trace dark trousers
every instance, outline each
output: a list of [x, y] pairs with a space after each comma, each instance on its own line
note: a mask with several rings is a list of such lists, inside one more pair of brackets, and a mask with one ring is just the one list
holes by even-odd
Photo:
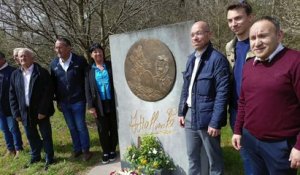
[[97, 127], [98, 129], [98, 133], [100, 138], [100, 142], [103, 152], [103, 154], [108, 154], [111, 152], [115, 152], [118, 142], [117, 123], [116, 116], [115, 112], [111, 112], [109, 113], [105, 113], [105, 115], [103, 116], [99, 116], [96, 120]]
[[292, 148], [295, 142], [295, 139], [287, 139], [279, 141], [263, 141], [259, 140], [252, 135], [248, 130], [244, 128], [242, 136], [242, 145], [247, 152], [250, 158], [250, 162], [252, 166], [253, 170], [253, 174], [258, 175], [297, 175], [297, 170], [290, 168], [289, 156]]
[[[47, 162], [51, 162], [53, 161], [54, 153], [53, 147], [52, 132], [51, 128], [50, 119], [47, 117], [41, 120], [38, 120], [37, 124], [35, 124], [24, 126], [26, 135], [28, 139], [31, 149], [31, 159], [34, 160], [40, 160], [41, 158], [41, 151], [42, 147], [43, 147], [46, 154], [46, 160]], [[37, 126], [39, 127], [39, 130], [41, 134], [41, 138], [38, 131]]]

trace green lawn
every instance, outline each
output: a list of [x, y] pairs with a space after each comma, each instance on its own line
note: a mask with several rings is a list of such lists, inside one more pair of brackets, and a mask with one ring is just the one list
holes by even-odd
[[[86, 174], [86, 172], [100, 162], [101, 158], [101, 149], [96, 129], [96, 125], [93, 118], [87, 115], [87, 121], [90, 134], [91, 142], [91, 150], [93, 153], [93, 157], [87, 162], [83, 162], [81, 158], [75, 159], [70, 158], [72, 150], [72, 144], [70, 135], [62, 114], [60, 112], [56, 112], [56, 114], [51, 118], [55, 155], [57, 162], [56, 164], [50, 166], [47, 172], [44, 169], [44, 160], [40, 163], [38, 163], [28, 168], [24, 168], [24, 165], [30, 160], [29, 149], [29, 145], [26, 137], [23, 130], [23, 126], [20, 125], [21, 131], [23, 134], [24, 150], [19, 158], [15, 160], [11, 157], [0, 158], [0, 175], [63, 175]], [[6, 151], [5, 142], [1, 131], [0, 138], [0, 155], [4, 155]], [[42, 153], [42, 158], [44, 157], [44, 153]]]
[[242, 175], [243, 173], [242, 162], [239, 155], [238, 151], [235, 150], [231, 145], [231, 140], [232, 132], [228, 124], [226, 127], [222, 129], [221, 134], [222, 134], [221, 143], [223, 150], [223, 154], [225, 166], [225, 171], [226, 175]]
[[[91, 160], [87, 162], [83, 162], [81, 158], [77, 159], [72, 159], [70, 158], [72, 150], [71, 139], [69, 132], [62, 115], [60, 112], [56, 112], [54, 116], [51, 119], [53, 135], [55, 154], [57, 162], [56, 164], [51, 166], [46, 172], [44, 169], [44, 162], [38, 163], [28, 168], [23, 168], [30, 158], [29, 153], [29, 147], [28, 142], [24, 134], [23, 135], [23, 140], [25, 149], [18, 159], [15, 160], [11, 157], [0, 158], [0, 175], [76, 175], [84, 175], [92, 168], [101, 161], [101, 149], [96, 128], [96, 125], [93, 118], [88, 115], [87, 120], [91, 141], [91, 151], [93, 152], [93, 156]], [[225, 175], [242, 175], [243, 173], [242, 164], [238, 152], [233, 149], [231, 145], [231, 138], [232, 132], [228, 126], [222, 130], [222, 144], [225, 162]], [[5, 145], [2, 132], [1, 131], [0, 138], [0, 155], [4, 155], [6, 151]], [[22, 133], [23, 133], [23, 128], [21, 125]]]

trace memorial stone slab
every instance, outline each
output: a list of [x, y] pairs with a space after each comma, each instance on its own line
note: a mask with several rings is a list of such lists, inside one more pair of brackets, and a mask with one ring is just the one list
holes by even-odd
[[[123, 156], [127, 147], [133, 144], [137, 144], [138, 137], [147, 134], [153, 134], [158, 137], [162, 144], [166, 153], [170, 155], [176, 165], [176, 169], [172, 174], [181, 175], [185, 175], [188, 171], [188, 160], [186, 150], [186, 142], [184, 129], [179, 126], [177, 112], [183, 82], [182, 73], [185, 69], [187, 57], [193, 50], [190, 39], [190, 30], [194, 20], [185, 22], [138, 31], [113, 35], [109, 37], [114, 83], [118, 121], [119, 144], [122, 168], [127, 166]], [[207, 169], [203, 169], [203, 174], [208, 174]], [[203, 162], [207, 162], [205, 157]]]

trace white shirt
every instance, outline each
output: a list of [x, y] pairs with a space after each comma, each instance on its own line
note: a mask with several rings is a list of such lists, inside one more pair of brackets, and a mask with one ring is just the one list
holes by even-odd
[[70, 64], [72, 56], [72, 54], [71, 52], [69, 58], [65, 61], [61, 58], [59, 58], [59, 62], [65, 72], [66, 72]]
[[30, 81], [34, 66], [34, 64], [33, 64], [26, 70], [22, 69], [22, 73], [24, 81], [25, 93], [25, 102], [28, 107], [30, 103], [29, 94], [29, 89]]
[[188, 92], [188, 97], [186, 102], [189, 108], [190, 107], [192, 106], [191, 102], [192, 104], [192, 90], [196, 75], [199, 65], [198, 67], [201, 58], [203, 54], [207, 47], [205, 48], [201, 51], [196, 51], [195, 56], [196, 57], [193, 70], [191, 79]]

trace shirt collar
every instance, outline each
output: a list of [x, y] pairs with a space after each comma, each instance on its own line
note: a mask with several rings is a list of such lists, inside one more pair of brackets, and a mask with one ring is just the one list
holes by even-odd
[[206, 50], [208, 46], [207, 46], [201, 50], [200, 51], [196, 50], [194, 56], [197, 58], [201, 58], [201, 57]]
[[69, 58], [65, 61], [61, 58], [59, 58], [59, 62], [62, 64], [69, 64], [71, 62], [72, 54], [71, 52]]
[[7, 67], [8, 65], [8, 63], [6, 61], [5, 63], [1, 68], [0, 66], [0, 70], [1, 70]]
[[[268, 58], [264, 60], [265, 61], [271, 62], [275, 56], [277, 54], [284, 49], [284, 47], [280, 42], [279, 44], [275, 50]], [[254, 62], [254, 64], [259, 61], [263, 61], [262, 59], [258, 57], [255, 57]]]
[[26, 70], [23, 68], [21, 68], [21, 69], [24, 75], [25, 74], [31, 74], [33, 72], [34, 64], [33, 64]]

